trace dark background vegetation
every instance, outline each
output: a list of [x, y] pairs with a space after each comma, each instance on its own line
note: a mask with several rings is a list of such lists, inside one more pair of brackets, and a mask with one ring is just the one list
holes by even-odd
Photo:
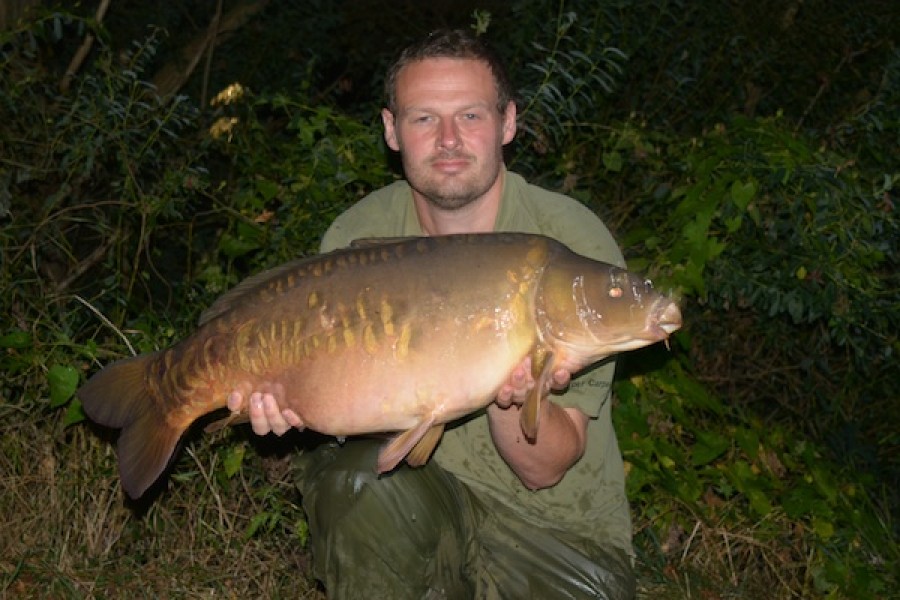
[[305, 521], [290, 479], [289, 458], [299, 436], [260, 441], [243, 428], [190, 438], [166, 482], [140, 504], [125, 500], [118, 486], [110, 436], [85, 422], [73, 390], [88, 376], [113, 359], [166, 346], [190, 332], [203, 308], [243, 277], [298, 255], [313, 253], [327, 223], [355, 200], [400, 175], [381, 140], [379, 114], [383, 68], [403, 44], [439, 26], [475, 27], [500, 48], [520, 86], [520, 134], [508, 152], [510, 165], [534, 181], [577, 197], [605, 218], [632, 264], [681, 296], [686, 324], [671, 346], [632, 353], [623, 361], [614, 416], [628, 467], [643, 596], [695, 598], [896, 597], [898, 564], [898, 429], [900, 293], [897, 187], [900, 183], [900, 8], [892, 1], [637, 2], [624, 0], [374, 2], [337, 0], [37, 3], [23, 0], [0, 3], [0, 552], [0, 596], [67, 597], [122, 595], [320, 597], [308, 571]]

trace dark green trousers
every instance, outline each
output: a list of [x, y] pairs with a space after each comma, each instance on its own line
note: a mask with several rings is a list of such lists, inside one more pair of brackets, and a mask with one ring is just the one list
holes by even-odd
[[297, 461], [297, 480], [308, 519], [315, 576], [323, 582], [330, 599], [382, 598], [391, 599], [447, 598], [452, 599], [541, 599], [590, 598], [629, 599], [635, 596], [635, 581], [630, 559], [623, 550], [553, 529], [553, 522], [541, 528], [521, 519], [501, 503], [479, 496], [433, 461], [418, 469], [402, 466], [388, 475], [378, 476], [373, 470], [382, 441], [356, 438], [342, 446], [329, 442], [302, 454]]

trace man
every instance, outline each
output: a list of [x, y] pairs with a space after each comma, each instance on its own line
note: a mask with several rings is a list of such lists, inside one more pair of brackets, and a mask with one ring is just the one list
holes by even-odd
[[[430, 462], [417, 470], [404, 465], [389, 474], [377, 476], [372, 469], [382, 440], [360, 439], [325, 444], [297, 458], [297, 481], [308, 517], [315, 573], [333, 598], [631, 598], [634, 593], [630, 519], [624, 489], [624, 469], [610, 418], [610, 385], [615, 365], [610, 361], [570, 381], [568, 372], [556, 372], [554, 388], [567, 388], [542, 406], [539, 435], [533, 444], [523, 438], [518, 413], [532, 381], [527, 359], [513, 374], [488, 409], [448, 428]], [[336, 219], [323, 238], [322, 252], [344, 247], [357, 238], [505, 231], [541, 233], [558, 239], [583, 255], [623, 266], [622, 255], [605, 226], [591, 211], [572, 199], [532, 186], [505, 168], [502, 151], [516, 134], [516, 108], [503, 66], [483, 42], [462, 31], [441, 31], [406, 49], [387, 74], [387, 107], [382, 112], [385, 141], [401, 155], [406, 178], [372, 193]], [[280, 411], [273, 396], [256, 393], [249, 397], [253, 431], [282, 433], [300, 421], [290, 410]], [[236, 391], [228, 401], [235, 410], [244, 399]]]

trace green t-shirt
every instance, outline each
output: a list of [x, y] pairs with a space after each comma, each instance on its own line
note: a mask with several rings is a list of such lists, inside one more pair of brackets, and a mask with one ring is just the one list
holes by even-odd
[[[490, 435], [487, 418], [483, 412], [457, 426], [448, 426], [433, 458], [476, 492], [498, 500], [527, 520], [543, 527], [555, 527], [604, 545], [608, 542], [631, 553], [631, 520], [625, 491], [623, 462], [611, 421], [611, 384], [615, 363], [610, 360], [576, 377], [564, 394], [554, 394], [553, 401], [564, 407], [577, 407], [590, 417], [585, 454], [554, 487], [535, 491], [528, 490], [498, 454]], [[543, 234], [561, 241], [580, 254], [624, 267], [622, 254], [607, 228], [595, 214], [576, 200], [529, 184], [519, 175], [506, 170], [500, 209], [494, 230]], [[408, 182], [398, 181], [368, 195], [336, 219], [323, 238], [321, 249], [327, 251], [345, 247], [358, 238], [412, 236], [423, 235]]]

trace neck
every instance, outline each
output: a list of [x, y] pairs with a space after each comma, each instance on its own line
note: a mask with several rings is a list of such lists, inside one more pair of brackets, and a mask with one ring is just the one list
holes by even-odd
[[418, 219], [424, 233], [431, 236], [464, 233], [489, 232], [493, 230], [500, 203], [486, 203], [479, 199], [464, 207], [450, 211], [438, 208], [424, 199], [415, 198], [415, 203]]
[[500, 208], [503, 186], [503, 179], [502, 174], [495, 184], [482, 196], [463, 207], [453, 210], [442, 209], [414, 190], [413, 195], [414, 203], [418, 219], [423, 232], [430, 236], [466, 233], [481, 233], [494, 231], [497, 218]]

